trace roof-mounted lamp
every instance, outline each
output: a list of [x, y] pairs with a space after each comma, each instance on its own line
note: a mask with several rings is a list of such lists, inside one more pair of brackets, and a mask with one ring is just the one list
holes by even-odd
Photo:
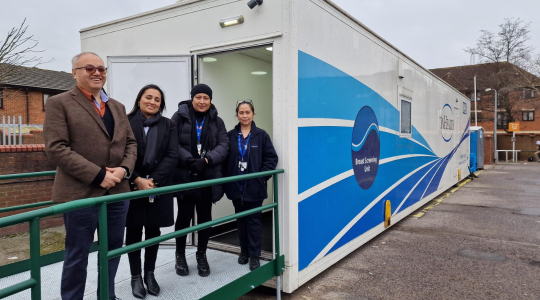
[[243, 15], [239, 15], [239, 16], [223, 19], [219, 22], [222, 28], [236, 25], [241, 24], [244, 22], [244, 18]]

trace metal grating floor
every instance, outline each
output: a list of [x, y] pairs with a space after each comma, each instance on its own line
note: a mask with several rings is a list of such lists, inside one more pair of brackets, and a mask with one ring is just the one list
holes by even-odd
[[[184, 300], [198, 299], [248, 273], [249, 265], [238, 265], [237, 260], [238, 255], [214, 250], [208, 249], [207, 256], [211, 269], [211, 274], [205, 278], [198, 276], [195, 257], [196, 247], [187, 247], [186, 253], [190, 274], [186, 276], [178, 276], [174, 270], [175, 261], [174, 257], [175, 251], [174, 247], [161, 246], [158, 255], [155, 273], [156, 279], [162, 289], [159, 298], [149, 295], [144, 299], [180, 299]], [[42, 268], [42, 300], [60, 300], [60, 281], [63, 262], [59, 262]], [[129, 263], [126, 255], [122, 255], [116, 278], [116, 296], [123, 300], [136, 299], [131, 293]], [[84, 299], [96, 299], [97, 279], [97, 252], [89, 254], [88, 273]], [[30, 278], [29, 272], [26, 272], [0, 279], [0, 289]], [[8, 300], [26, 300], [31, 298], [29, 290], [4, 298]], [[261, 265], [266, 264], [266, 261], [261, 260]]]

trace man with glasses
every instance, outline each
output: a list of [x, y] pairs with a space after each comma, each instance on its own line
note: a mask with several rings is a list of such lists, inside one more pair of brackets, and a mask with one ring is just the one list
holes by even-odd
[[[128, 179], [135, 165], [137, 145], [122, 104], [108, 97], [102, 89], [106, 81], [107, 71], [101, 58], [93, 53], [85, 52], [75, 56], [72, 60], [72, 72], [77, 84], [72, 90], [49, 98], [45, 107], [46, 115], [44, 125], [44, 133], [46, 153], [50, 161], [58, 167], [53, 187], [52, 202], [66, 202], [121, 193], [130, 191]], [[61, 292], [62, 299], [83, 299], [87, 273], [88, 255], [98, 224], [98, 207], [89, 207], [64, 213], [64, 220], [66, 232], [65, 245], [65, 257], [62, 275]], [[108, 247], [112, 250], [122, 246], [129, 201], [122, 201], [107, 204]], [[109, 299], [117, 299], [114, 290], [114, 281], [120, 258], [109, 259]]]

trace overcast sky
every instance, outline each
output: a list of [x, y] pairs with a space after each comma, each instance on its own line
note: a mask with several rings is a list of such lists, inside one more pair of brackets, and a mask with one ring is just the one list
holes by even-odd
[[[461, 49], [474, 45], [482, 29], [496, 31], [505, 18], [518, 18], [531, 23], [531, 43], [540, 53], [540, 0], [457, 0], [445, 1], [423, 0], [333, 0], [341, 7], [382, 37], [427, 68], [437, 68], [470, 64], [470, 56]], [[2, 16], [0, 20], [0, 41], [11, 28], [20, 24], [25, 17], [29, 26], [28, 31], [39, 43], [39, 49], [47, 49], [43, 54], [45, 59], [55, 58], [54, 62], [39, 66], [42, 68], [70, 72], [70, 58], [80, 51], [79, 29], [173, 4], [175, 0], [102, 0], [86, 1], [64, 0], [0, 0], [2, 5]]]

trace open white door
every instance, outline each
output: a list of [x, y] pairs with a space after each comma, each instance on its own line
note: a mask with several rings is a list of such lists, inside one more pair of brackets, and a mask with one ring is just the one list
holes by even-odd
[[[177, 56], [140, 56], [108, 57], [108, 80], [107, 91], [110, 96], [116, 100], [121, 102], [126, 108], [126, 112], [129, 113], [134, 105], [136, 97], [141, 88], [148, 84], [155, 84], [161, 88], [165, 95], [166, 110], [164, 116], [170, 118], [177, 110], [178, 103], [189, 99], [192, 86], [192, 59], [191, 55], [179, 55]], [[174, 231], [174, 225], [166, 228], [161, 228], [161, 233], [166, 234]], [[177, 204], [174, 200], [174, 216], [177, 217]], [[191, 234], [187, 239], [189, 244]]]

